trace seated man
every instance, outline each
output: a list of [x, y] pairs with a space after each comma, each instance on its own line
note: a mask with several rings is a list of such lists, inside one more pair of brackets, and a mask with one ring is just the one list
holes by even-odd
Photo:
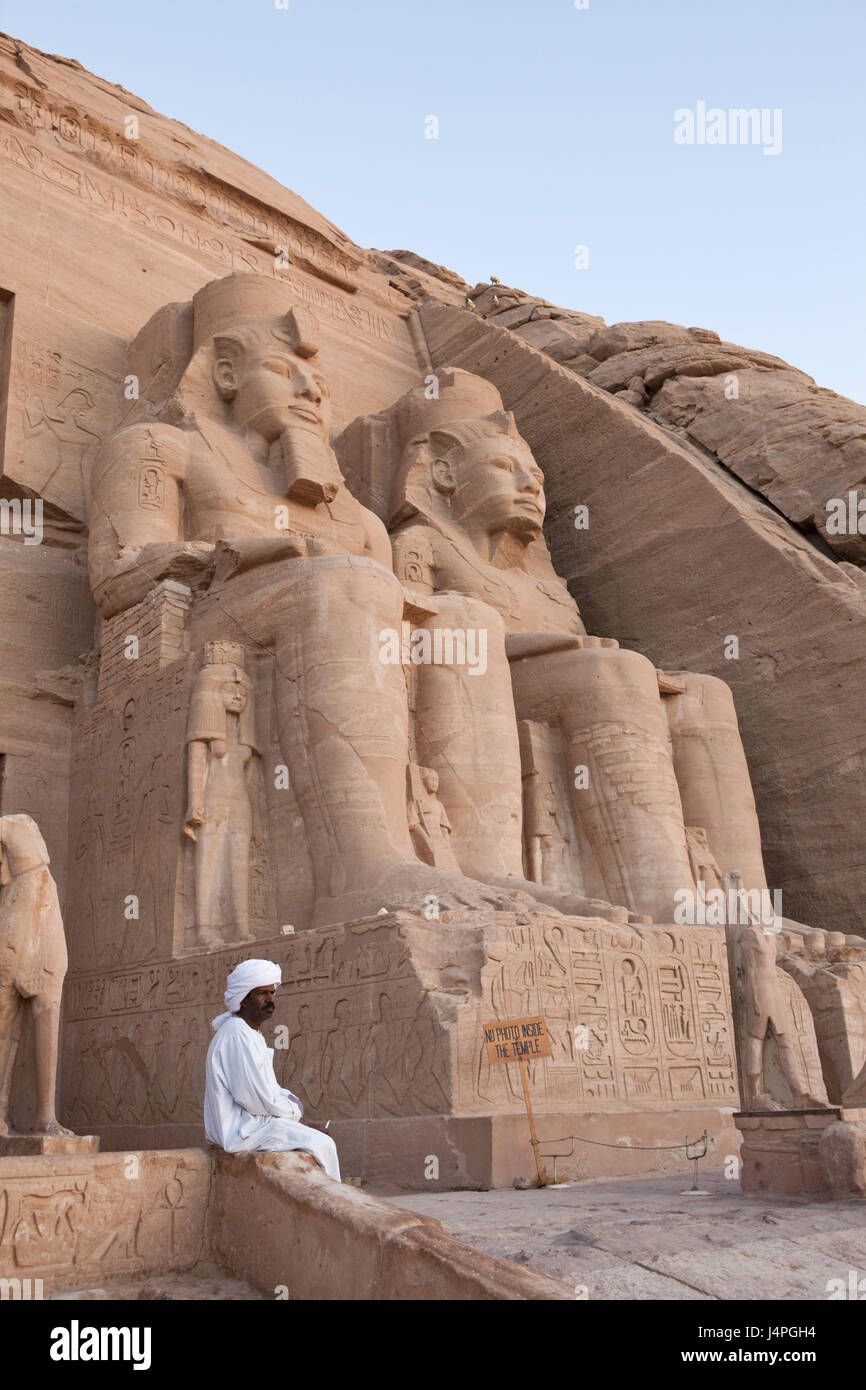
[[210, 1045], [206, 1062], [205, 1127], [208, 1140], [229, 1152], [299, 1150], [309, 1152], [329, 1176], [340, 1182], [336, 1145], [327, 1135], [299, 1122], [304, 1109], [295, 1095], [278, 1085], [273, 1066], [273, 1049], [268, 1048], [260, 1030], [263, 1022], [273, 1016], [275, 987], [281, 983], [281, 968], [268, 960], [253, 959], [242, 962], [228, 977], [224, 999], [228, 1010], [213, 1020], [215, 1035]]

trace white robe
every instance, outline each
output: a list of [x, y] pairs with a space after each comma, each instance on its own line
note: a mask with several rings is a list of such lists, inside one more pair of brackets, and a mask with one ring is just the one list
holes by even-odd
[[302, 1150], [308, 1151], [331, 1178], [341, 1181], [336, 1147], [332, 1139], [322, 1132], [299, 1123], [304, 1108], [298, 1098], [278, 1085], [273, 1066], [273, 1049], [268, 1048], [263, 1035], [237, 1015], [230, 1018], [216, 1030], [207, 1054], [204, 1120], [208, 1140], [228, 1152]]

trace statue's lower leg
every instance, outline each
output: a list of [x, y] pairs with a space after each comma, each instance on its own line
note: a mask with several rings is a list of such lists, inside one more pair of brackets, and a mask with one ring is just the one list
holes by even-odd
[[37, 1101], [36, 1132], [53, 1136], [65, 1136], [73, 1133], [57, 1122], [55, 1110], [55, 1100], [60, 1010], [58, 1002], [40, 1000], [37, 996], [33, 1001], [33, 1015], [36, 1063]]
[[251, 939], [249, 903], [250, 861], [250, 834], [247, 829], [231, 832], [228, 839], [229, 855], [231, 866], [230, 883], [231, 891], [233, 928], [232, 941], [244, 942]]
[[409, 759], [409, 718], [404, 665], [389, 660], [382, 633], [400, 633], [404, 601], [402, 588], [395, 577], [378, 564], [331, 557], [309, 566], [291, 587], [291, 621], [282, 622], [277, 638], [277, 694], [281, 745], [304, 821], [316, 884], [315, 926], [401, 908], [437, 910], [477, 902], [479, 887], [457, 875], [418, 861], [407, 826], [407, 774]]
[[515, 894], [525, 894], [534, 902], [571, 915], [598, 915], [625, 922], [627, 911], [584, 896], [563, 892], [525, 878], [523, 864], [521, 759], [503, 620], [495, 610], [480, 601], [453, 594], [436, 595], [437, 613], [422, 624], [431, 637], [430, 650], [444, 653], [473, 655], [477, 660], [430, 661], [413, 666], [416, 756], [419, 763], [438, 772], [440, 796], [452, 827], [451, 847], [463, 873], [477, 884], [486, 884], [492, 901], [512, 902]]
[[739, 870], [743, 889], [764, 889], [766, 884], [755, 801], [731, 691], [720, 678], [684, 672], [675, 673], [685, 686], [683, 693], [665, 696], [663, 703], [670, 729], [674, 764], [686, 824], [702, 827], [707, 833], [708, 843], [723, 873]]
[[198, 829], [195, 853], [196, 943], [211, 948], [223, 945], [223, 935], [219, 928], [219, 890], [225, 870], [223, 859], [226, 837], [206, 822]]
[[794, 1109], [826, 1109], [826, 1103], [812, 1094], [804, 1083], [804, 1079], [800, 1062], [792, 1046], [784, 1036], [777, 1035], [779, 1058], [782, 1069], [792, 1093]]
[[615, 648], [570, 648], [512, 661], [511, 671], [518, 716], [558, 725], [565, 737], [568, 779], [575, 816], [590, 844], [612, 902], [623, 904], [633, 913], [650, 915], [657, 922], [673, 921], [677, 893], [693, 887], [679, 792], [668, 745], [668, 734], [654, 666], [640, 654]]
[[0, 1136], [6, 1136], [9, 1132], [8, 1123], [12, 1081], [16, 1056], [20, 1040], [21, 1008], [22, 1002], [13, 985], [0, 990]]
[[746, 1038], [743, 1063], [745, 1094], [743, 1101], [746, 1110], [758, 1112], [777, 1111], [783, 1108], [769, 1093], [765, 1088], [764, 1075], [764, 1052], [767, 1027], [766, 1015], [762, 1021], [764, 1026], [758, 1025], [759, 1030]]

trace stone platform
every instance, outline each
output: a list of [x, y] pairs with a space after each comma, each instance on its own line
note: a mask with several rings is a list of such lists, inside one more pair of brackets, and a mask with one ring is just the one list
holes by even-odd
[[[367, 1185], [391, 1184], [410, 1191], [510, 1188], [515, 1178], [533, 1180], [536, 1174], [526, 1114], [469, 1116], [424, 1116], [410, 1119], [338, 1120], [327, 1131], [337, 1144], [343, 1173], [359, 1177]], [[700, 1136], [706, 1128], [709, 1154], [716, 1163], [738, 1153], [740, 1141], [729, 1110], [710, 1108], [684, 1111], [534, 1112], [541, 1156], [557, 1154], [557, 1177], [575, 1180], [665, 1172], [686, 1166], [682, 1146], [687, 1139], [700, 1150]], [[545, 1167], [552, 1176], [553, 1159], [545, 1157]], [[572, 1145], [569, 1136], [579, 1136]]]
[[431, 920], [407, 910], [383, 915], [133, 969], [70, 976], [65, 1031], [62, 1117], [70, 1127], [98, 1134], [105, 1150], [180, 1147], [201, 1143], [205, 1055], [229, 970], [250, 954], [268, 957], [283, 971], [276, 1012], [265, 1031], [279, 1083], [301, 1097], [308, 1121], [330, 1124], [344, 1171], [368, 1181], [397, 1182], [408, 1189], [425, 1186], [429, 1157], [436, 1157], [442, 1187], [497, 1186], [534, 1171], [518, 1066], [489, 1064], [482, 1029], [492, 1018], [545, 1017], [553, 1054], [527, 1062], [529, 1088], [542, 1140], [583, 1133], [601, 1147], [585, 1146], [580, 1174], [635, 1173], [668, 1166], [670, 1154], [651, 1149], [698, 1138], [704, 1128], [732, 1154], [738, 1141], [728, 1118], [739, 1102], [724, 935], [716, 928], [618, 924], [546, 913], [465, 909]]
[[10, 1134], [0, 1137], [0, 1158], [45, 1155], [95, 1154], [99, 1151], [100, 1142], [97, 1136], [89, 1135], [76, 1135]]
[[742, 1137], [742, 1184], [744, 1192], [843, 1198], [866, 1197], [866, 1107], [847, 1109], [831, 1107], [827, 1109], [742, 1113], [734, 1114], [734, 1122]]
[[90, 1299], [108, 1280], [119, 1297], [161, 1297], [160, 1289], [207, 1262], [269, 1299], [569, 1300], [573, 1291], [556, 1281], [493, 1258], [449, 1235], [435, 1219], [404, 1213], [350, 1185], [334, 1183], [299, 1153], [230, 1155], [214, 1150], [195, 1149], [82, 1155], [52, 1155], [0, 1159], [0, 1279], [10, 1281], [3, 1298], [51, 1298], [65, 1291]]

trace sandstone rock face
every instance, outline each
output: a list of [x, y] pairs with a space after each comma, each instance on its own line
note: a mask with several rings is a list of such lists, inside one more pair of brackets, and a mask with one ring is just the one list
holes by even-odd
[[[431, 1181], [422, 1166], [436, 1156], [442, 1185], [486, 1185], [530, 1164], [518, 1080], [484, 1061], [483, 1022], [539, 1014], [547, 1020], [553, 1055], [530, 1063], [538, 1108], [556, 1130], [586, 1122], [613, 1152], [681, 1139], [683, 1118], [722, 1137], [739, 1088], [722, 926], [674, 914], [706, 875], [782, 891], [787, 917], [861, 930], [864, 826], [862, 695], [856, 665], [866, 604], [858, 573], [754, 496], [765, 458], [746, 446], [754, 381], [777, 383], [779, 416], [792, 406], [785, 363], [666, 323], [614, 325], [495, 284], [477, 286], [411, 252], [364, 252], [300, 199], [226, 151], [75, 66], [0, 39], [0, 151], [9, 187], [0, 233], [11, 250], [0, 295], [5, 419], [2, 437], [0, 816], [36, 815], [56, 874], [71, 956], [63, 1038], [62, 1115], [114, 1147], [199, 1142], [203, 1056], [227, 972], [254, 949], [284, 967], [278, 1068], [354, 1161], [405, 1185]], [[852, 967], [829, 1007], [826, 978], [772, 964], [772, 1014], [794, 1017], [800, 1055], [783, 1102], [822, 1097], [821, 1057], [836, 1095], [860, 1066], [862, 982]], [[777, 508], [824, 480], [805, 460], [778, 472]], [[715, 414], [686, 392], [733, 377], [742, 389]], [[851, 418], [830, 430], [838, 455], [857, 456]]]
[[[850, 491], [862, 500], [866, 475], [866, 408], [818, 387], [810, 378], [783, 365], [771, 369], [753, 365], [754, 354], [747, 368], [740, 364], [709, 373], [686, 369], [646, 384], [650, 394], [648, 407], [655, 417], [685, 430], [687, 437], [705, 448], [807, 534], [817, 532], [840, 559], [862, 566], [866, 561], [866, 524], [849, 527]], [[736, 374], [737, 397], [725, 396], [725, 372]]]
[[598, 331], [588, 335], [589, 316], [574, 314], [505, 287], [481, 285], [472, 290], [469, 301], [477, 313], [498, 327], [508, 328], [559, 363], [674, 429], [682, 438], [705, 449], [807, 535], [825, 541], [827, 552], [862, 567], [866, 561], [866, 407], [817, 386], [814, 380], [775, 356], [722, 341], [712, 330], [655, 322], [623, 323], [607, 326], [597, 319]]

